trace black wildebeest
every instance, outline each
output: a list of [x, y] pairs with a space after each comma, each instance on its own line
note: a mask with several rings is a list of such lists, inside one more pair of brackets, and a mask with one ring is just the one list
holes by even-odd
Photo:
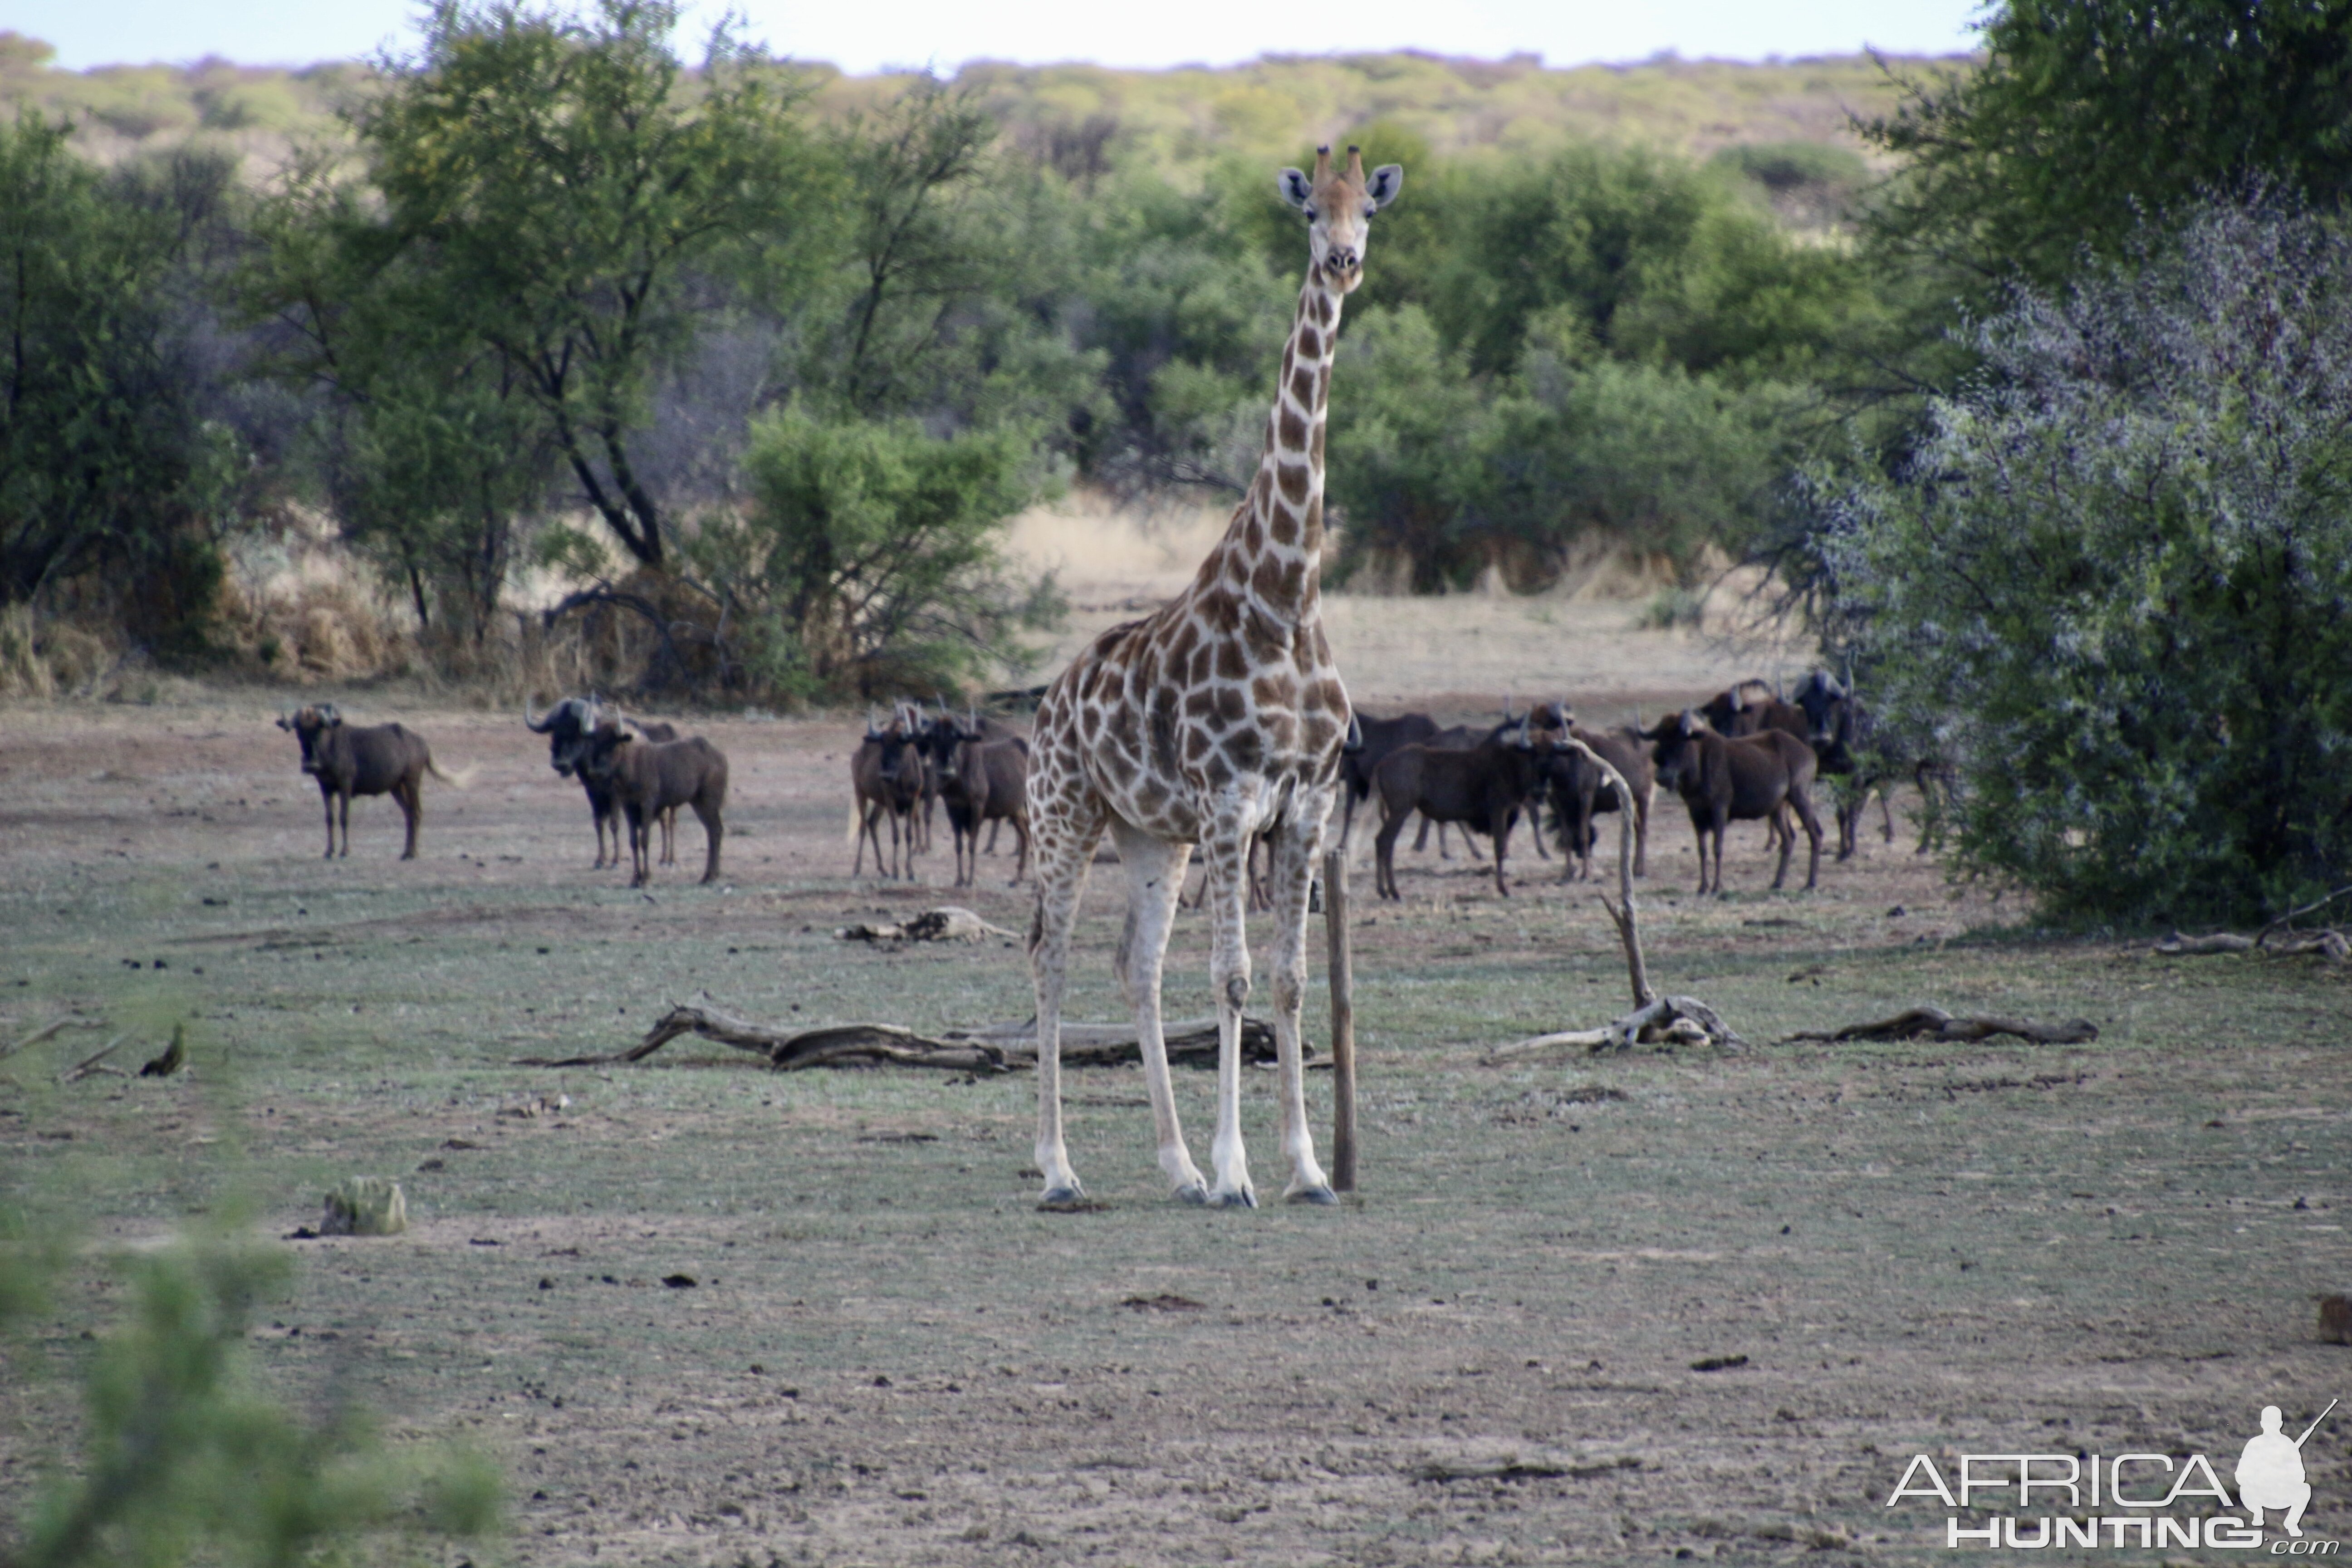
[[578, 764], [587, 776], [609, 791], [627, 819], [633, 869], [632, 886], [644, 886], [651, 879], [650, 826], [657, 816], [685, 805], [694, 810], [707, 831], [707, 856], [703, 884], [717, 880], [720, 866], [724, 808], [729, 779], [728, 760], [719, 750], [702, 737], [663, 742], [644, 740], [628, 722], [616, 715], [600, 720]]
[[[851, 760], [854, 797], [849, 828], [857, 847], [853, 876], [861, 875], [866, 843], [872, 841], [879, 874], [899, 879], [902, 830], [905, 845], [904, 875], [912, 879], [915, 847], [912, 817], [920, 803], [925, 775], [924, 760], [902, 714], [895, 714], [887, 727], [877, 727], [869, 720], [866, 731]], [[879, 823], [887, 816], [892, 837], [890, 856], [886, 868], [879, 835]]]
[[[1808, 795], [1818, 765], [1811, 744], [1774, 728], [1747, 737], [1727, 738], [1713, 731], [1695, 710], [1686, 710], [1640, 733], [1654, 744], [1657, 777], [1676, 789], [1685, 803], [1698, 843], [1701, 866], [1699, 893], [1722, 892], [1722, 841], [1728, 821], [1773, 818], [1786, 806], [1794, 810], [1808, 833], [1811, 849], [1806, 889], [1815, 888], [1823, 835]], [[1773, 889], [1783, 887], [1794, 837], [1783, 829]], [[1711, 879], [1707, 855], [1711, 837], [1715, 855]]]
[[1390, 719], [1370, 718], [1359, 712], [1355, 719], [1363, 742], [1360, 749], [1343, 752], [1339, 773], [1342, 784], [1343, 820], [1339, 842], [1343, 846], [1349, 842], [1353, 816], [1360, 804], [1369, 798], [1376, 768], [1388, 755], [1402, 745], [1425, 742], [1439, 732], [1433, 720], [1424, 713], [1407, 713]]
[[340, 807], [343, 857], [349, 854], [349, 809], [353, 797], [390, 794], [404, 814], [406, 831], [403, 860], [415, 859], [421, 813], [421, 779], [426, 774], [462, 788], [468, 774], [449, 775], [434, 763], [426, 741], [397, 723], [363, 727], [347, 726], [333, 703], [306, 707], [277, 720], [278, 727], [294, 732], [301, 745], [302, 772], [314, 777], [322, 791], [327, 833], [326, 858], [336, 857], [336, 829]]
[[[1561, 880], [1591, 876], [1590, 855], [1597, 835], [1596, 816], [1623, 809], [1616, 790], [1580, 752], [1572, 747], [1555, 747], [1543, 756], [1542, 767], [1555, 837], [1565, 852]], [[1566, 702], [1552, 703], [1549, 727], [1590, 747], [1619, 771], [1634, 795], [1631, 806], [1634, 834], [1633, 876], [1646, 876], [1646, 827], [1656, 787], [1656, 772], [1640, 731], [1629, 726], [1614, 731], [1591, 731], [1576, 724]]]
[[[602, 703], [595, 697], [565, 699], [558, 702], [543, 718], [533, 718], [527, 700], [525, 713], [526, 725], [532, 732], [549, 735], [551, 766], [560, 776], [579, 778], [586, 795], [597, 837], [597, 853], [592, 869], [601, 869], [606, 863], [606, 836], [609, 828], [611, 842], [610, 863], [616, 867], [621, 863], [623, 845], [622, 818], [611, 794], [578, 768], [602, 712]], [[663, 847], [661, 864], [675, 865], [676, 808], [662, 814]], [[663, 721], [638, 722], [636, 728], [644, 741], [668, 742], [678, 739], [674, 726]]]
[[1016, 865], [1012, 885], [1018, 885], [1024, 874], [1029, 841], [1027, 820], [1028, 743], [1015, 735], [989, 741], [969, 731], [951, 717], [943, 716], [933, 728], [939, 798], [946, 809], [954, 840], [957, 888], [976, 883], [982, 824], [1009, 822], [1016, 834]]
[[1917, 852], [1926, 853], [1930, 842], [1929, 825], [1937, 814], [1937, 791], [1950, 789], [1951, 771], [1929, 756], [1906, 752], [1850, 688], [1824, 670], [1814, 669], [1796, 693], [1797, 702], [1807, 717], [1822, 774], [1838, 778], [1839, 860], [1854, 853], [1859, 822], [1874, 792], [1880, 797], [1884, 839], [1891, 844], [1895, 837], [1889, 796], [1895, 779], [1908, 774], [1920, 793], [1925, 809]]
[[1526, 716], [1504, 721], [1468, 750], [1446, 750], [1415, 742], [1395, 749], [1374, 773], [1374, 787], [1381, 797], [1382, 822], [1375, 841], [1379, 895], [1401, 900], [1393, 872], [1393, 846], [1407, 818], [1417, 811], [1433, 822], [1458, 824], [1493, 838], [1497, 892], [1509, 895], [1504, 868], [1510, 832], [1538, 783], [1538, 757]]

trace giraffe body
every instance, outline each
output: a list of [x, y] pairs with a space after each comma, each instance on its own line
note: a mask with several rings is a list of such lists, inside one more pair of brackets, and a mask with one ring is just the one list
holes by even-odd
[[[1225, 533], [1185, 590], [1151, 616], [1106, 630], [1048, 688], [1034, 725], [1029, 788], [1038, 895], [1028, 941], [1037, 996], [1040, 1112], [1036, 1154], [1049, 1204], [1083, 1195], [1061, 1132], [1058, 1048], [1068, 942], [1087, 869], [1103, 834], [1113, 837], [1129, 883], [1129, 907], [1116, 962], [1123, 993], [1136, 1015], [1162, 1173], [1181, 1199], [1221, 1205], [1255, 1205], [1239, 1129], [1240, 1026], [1252, 977], [1244, 924], [1249, 842], [1265, 832], [1272, 855], [1274, 1012], [1290, 1177], [1286, 1194], [1301, 1201], [1335, 1202], [1314, 1154], [1305, 1112], [1300, 1029], [1308, 895], [1352, 712], [1319, 621], [1324, 433], [1333, 343], [1344, 295], [1359, 282], [1365, 222], [1402, 184], [1394, 164], [1366, 177], [1355, 149], [1342, 173], [1322, 149], [1313, 178], [1285, 169], [1280, 187], [1310, 221], [1310, 266], [1283, 359], [1264, 459]], [[1161, 1030], [1159, 985], [1166, 942], [1194, 847], [1204, 860], [1220, 1033], [1218, 1115], [1210, 1180], [1192, 1163], [1177, 1120]]]

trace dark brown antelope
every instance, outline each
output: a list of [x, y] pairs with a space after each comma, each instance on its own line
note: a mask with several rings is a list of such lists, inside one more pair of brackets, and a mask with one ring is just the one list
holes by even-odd
[[650, 826], [655, 817], [681, 806], [692, 807], [707, 831], [705, 885], [718, 880], [724, 833], [723, 812], [729, 783], [728, 759], [713, 744], [699, 737], [667, 742], [647, 742], [617, 715], [599, 721], [578, 766], [610, 793], [627, 818], [635, 887], [646, 885], [651, 876]]
[[[1675, 788], [1685, 803], [1699, 846], [1701, 894], [1722, 891], [1722, 840], [1728, 821], [1774, 818], [1785, 806], [1794, 811], [1808, 833], [1811, 848], [1806, 889], [1815, 888], [1823, 834], [1808, 795], [1818, 765], [1811, 744], [1775, 728], [1740, 738], [1727, 738], [1713, 731], [1696, 710], [1686, 710], [1640, 733], [1656, 745], [1655, 763], [1659, 779]], [[1783, 830], [1773, 889], [1784, 886], [1794, 837]], [[1714, 855], [1711, 877], [1708, 857], [1711, 840]]]
[[406, 819], [403, 861], [415, 858], [421, 812], [421, 779], [426, 774], [462, 788], [470, 773], [446, 773], [434, 763], [426, 741], [397, 723], [363, 727], [347, 726], [332, 703], [306, 707], [277, 720], [278, 728], [294, 732], [302, 749], [301, 771], [320, 784], [325, 810], [327, 839], [325, 858], [335, 858], [339, 807], [341, 828], [341, 855], [349, 855], [349, 810], [352, 797], [391, 795]]

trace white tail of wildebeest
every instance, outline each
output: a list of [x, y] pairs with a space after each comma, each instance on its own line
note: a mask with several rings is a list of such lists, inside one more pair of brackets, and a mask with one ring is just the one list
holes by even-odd
[[[525, 723], [532, 732], [550, 736], [550, 765], [560, 776], [579, 778], [587, 797], [597, 838], [597, 853], [592, 869], [601, 869], [606, 863], [606, 835], [609, 827], [611, 844], [610, 863], [615, 867], [621, 863], [623, 845], [622, 816], [610, 791], [596, 784], [579, 765], [594, 728], [604, 713], [603, 703], [593, 696], [565, 699], [555, 704], [543, 718], [534, 718], [526, 702]], [[663, 846], [661, 865], [675, 865], [676, 808], [662, 814]], [[667, 742], [679, 738], [674, 727], [667, 722], [637, 722], [635, 726], [643, 740]]]
[[627, 820], [633, 868], [632, 886], [645, 886], [651, 874], [650, 829], [654, 818], [684, 805], [694, 810], [707, 831], [707, 856], [703, 884], [718, 880], [724, 833], [723, 813], [729, 781], [728, 761], [720, 751], [701, 736], [665, 742], [650, 741], [618, 714], [600, 719], [578, 765], [588, 777], [609, 790]]
[[337, 820], [341, 826], [341, 856], [349, 856], [349, 806], [352, 797], [391, 794], [406, 819], [404, 860], [415, 858], [421, 811], [421, 779], [426, 774], [461, 788], [471, 781], [471, 768], [449, 774], [435, 764], [425, 740], [397, 723], [363, 727], [348, 726], [332, 703], [307, 707], [277, 719], [278, 727], [294, 732], [302, 748], [302, 772], [315, 778], [322, 792], [327, 834], [326, 858], [335, 858]]

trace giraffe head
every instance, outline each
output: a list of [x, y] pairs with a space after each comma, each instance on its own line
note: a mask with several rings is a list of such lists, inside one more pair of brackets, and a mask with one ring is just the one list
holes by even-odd
[[1392, 201], [1402, 186], [1402, 165], [1384, 164], [1366, 175], [1360, 148], [1349, 146], [1345, 170], [1335, 169], [1328, 146], [1319, 148], [1313, 177], [1294, 167], [1281, 170], [1277, 184], [1286, 202], [1303, 212], [1308, 222], [1312, 263], [1340, 293], [1353, 290], [1361, 280], [1361, 268], [1371, 214]]

